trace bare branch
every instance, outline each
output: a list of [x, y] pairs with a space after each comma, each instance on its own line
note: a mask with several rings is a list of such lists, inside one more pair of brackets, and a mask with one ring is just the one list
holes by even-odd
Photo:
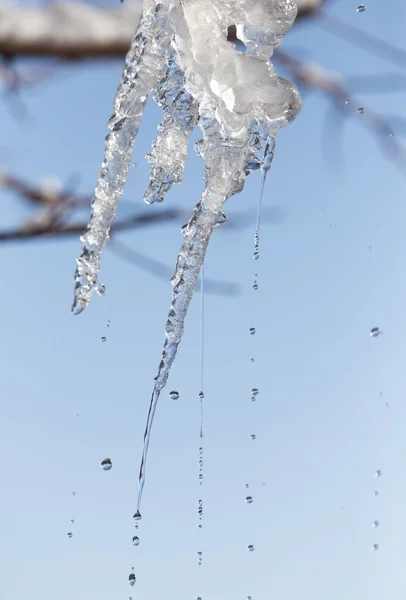
[[[142, 4], [141, 0], [126, 1], [119, 9], [106, 9], [80, 2], [58, 2], [53, 4], [29, 5], [25, 4], [19, 5], [0, 3], [0, 54], [10, 57], [55, 58], [75, 60], [84, 59], [101, 59], [122, 57], [127, 51], [140, 17]], [[322, 6], [327, 4], [329, 0], [297, 0], [299, 10], [298, 19], [316, 15]]]
[[369, 52], [394, 64], [402, 68], [406, 68], [406, 51], [395, 46], [389, 42], [350, 24], [344, 22], [336, 17], [320, 12], [321, 19], [320, 23], [325, 29], [341, 38], [346, 40], [360, 48], [365, 48]]
[[279, 49], [275, 57], [287, 70], [292, 78], [301, 86], [314, 91], [324, 93], [344, 116], [357, 116], [357, 123], [363, 126], [376, 137], [380, 147], [387, 156], [400, 170], [404, 177], [406, 173], [406, 150], [393, 134], [392, 128], [387, 121], [364, 102], [357, 102], [357, 108], [364, 108], [362, 116], [354, 108], [354, 101], [348, 102], [353, 95], [342, 79], [334, 76], [325, 71], [320, 65], [307, 63], [300, 60], [286, 52]]
[[[170, 267], [140, 252], [129, 247], [123, 243], [118, 241], [116, 236], [113, 236], [107, 248], [130, 263], [146, 270], [153, 275], [162, 279], [169, 281], [173, 274], [173, 267]], [[235, 296], [241, 294], [241, 286], [236, 283], [215, 281], [208, 279], [205, 282], [205, 288], [208, 293], [224, 296]], [[200, 290], [200, 280], [196, 285], [196, 290]]]
[[[0, 231], [0, 242], [29, 241], [38, 238], [51, 238], [56, 236], [63, 237], [77, 236], [83, 233], [86, 229], [87, 223], [67, 224], [54, 223], [51, 227], [47, 224], [40, 223], [33, 221], [28, 227], [26, 223], [21, 228], [10, 230]], [[171, 221], [178, 220], [181, 216], [185, 216], [183, 211], [176, 209], [169, 209], [153, 214], [142, 214], [133, 216], [117, 222], [112, 229], [113, 232], [121, 231], [165, 223]]]

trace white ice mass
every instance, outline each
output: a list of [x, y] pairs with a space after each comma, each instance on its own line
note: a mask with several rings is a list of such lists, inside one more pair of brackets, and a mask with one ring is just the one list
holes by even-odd
[[[295, 0], [144, 0], [142, 17], [126, 59], [125, 67], [116, 95], [105, 147], [105, 155], [92, 202], [92, 213], [88, 228], [82, 238], [83, 248], [77, 263], [74, 300], [72, 310], [75, 315], [83, 312], [96, 288], [102, 250], [108, 239], [131, 159], [132, 151], [147, 100], [152, 92], [164, 115], [147, 159], [151, 166], [149, 185], [144, 197], [147, 203], [161, 202], [173, 183], [181, 183], [187, 158], [188, 138], [198, 124], [204, 137], [194, 147], [205, 163], [204, 192], [189, 221], [183, 228], [183, 240], [172, 281], [173, 295], [165, 330], [165, 342], [150, 404], [140, 473], [139, 510], [145, 476], [145, 467], [151, 426], [160, 392], [165, 385], [184, 330], [184, 322], [213, 229], [227, 220], [221, 209], [225, 201], [243, 188], [245, 179], [252, 171], [261, 168], [264, 178], [271, 164], [278, 129], [293, 121], [301, 109], [300, 95], [294, 85], [276, 73], [270, 60], [275, 48], [293, 24], [297, 11]], [[235, 27], [240, 47], [227, 40], [229, 27]]]

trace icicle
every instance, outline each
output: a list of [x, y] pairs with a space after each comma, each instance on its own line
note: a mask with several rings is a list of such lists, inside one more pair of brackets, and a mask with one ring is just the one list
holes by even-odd
[[209, 119], [201, 119], [200, 123], [204, 134], [205, 147], [203, 152], [206, 164], [206, 172], [205, 177], [207, 185], [202, 197], [187, 225], [183, 227], [184, 240], [178, 256], [175, 273], [171, 281], [173, 286], [172, 301], [165, 329], [166, 338], [150, 404], [144, 438], [144, 444], [139, 477], [139, 492], [137, 509], [140, 510], [145, 479], [146, 463], [152, 424], [160, 392], [166, 384], [171, 366], [175, 358], [179, 344], [183, 336], [185, 319], [212, 232], [218, 223], [218, 219], [223, 204], [228, 198], [242, 189], [243, 183], [243, 169], [246, 158], [246, 140], [224, 139], [216, 122]]
[[[144, 0], [143, 18], [126, 59], [126, 66], [116, 95], [114, 111], [109, 123], [110, 132], [106, 139], [105, 156], [92, 203], [92, 214], [88, 229], [82, 238], [83, 250], [77, 262], [73, 311], [76, 315], [86, 307], [96, 286], [102, 250], [108, 239], [131, 158], [131, 153], [148, 96], [155, 88], [157, 101], [163, 109], [164, 117], [148, 158], [151, 165], [151, 179], [145, 198], [149, 203], [162, 200], [172, 184], [182, 181], [188, 139], [197, 121], [203, 132], [203, 139], [194, 146], [205, 162], [205, 189], [192, 217], [183, 229], [183, 240], [172, 281], [172, 301], [165, 329], [166, 337], [149, 407], [139, 479], [138, 511], [141, 503], [152, 423], [161, 390], [165, 385], [183, 333], [186, 316], [213, 229], [228, 220], [222, 211], [223, 203], [232, 195], [242, 190], [246, 175], [261, 167], [263, 178], [260, 205], [266, 176], [272, 159], [276, 129], [291, 123], [301, 110], [300, 94], [292, 83], [278, 76], [269, 60], [275, 48], [293, 23], [297, 10], [294, 0], [236, 0]], [[246, 54], [239, 53], [227, 40], [226, 33], [230, 24], [236, 24], [238, 38], [246, 44]], [[262, 164], [256, 154], [262, 148], [261, 137], [267, 140]], [[257, 222], [257, 236], [259, 244], [260, 207]]]
[[168, 11], [162, 4], [157, 5], [155, 0], [146, 0], [142, 19], [126, 58], [126, 63], [116, 95], [114, 103], [114, 112], [108, 123], [110, 131], [106, 138], [105, 155], [92, 202], [92, 214], [87, 231], [81, 238], [83, 245], [82, 253], [78, 259], [75, 277], [75, 291], [72, 312], [77, 315], [82, 312], [89, 302], [92, 293], [97, 285], [97, 278], [100, 267], [101, 252], [108, 240], [110, 229], [115, 217], [118, 201], [122, 193], [133, 148], [146, 102], [152, 90], [161, 76], [166, 60], [170, 32], [167, 25]]
[[266, 177], [272, 164], [278, 133], [277, 129], [267, 135], [263, 159], [261, 165], [261, 180], [260, 195], [258, 204], [255, 235], [254, 238], [254, 259], [258, 259], [260, 255], [259, 245], [260, 243], [260, 222], [263, 199]]
[[185, 164], [187, 160], [187, 150], [188, 140], [196, 125], [198, 118], [198, 105], [191, 95], [185, 89], [185, 77], [183, 71], [177, 66], [173, 51], [165, 70], [165, 76], [158, 86], [154, 98], [164, 111], [164, 118], [158, 129], [158, 134], [153, 143], [151, 153], [145, 157], [151, 165], [150, 181], [149, 186], [144, 196], [144, 200], [149, 204], [164, 201], [164, 193], [169, 191], [173, 183], [179, 183], [183, 180]]

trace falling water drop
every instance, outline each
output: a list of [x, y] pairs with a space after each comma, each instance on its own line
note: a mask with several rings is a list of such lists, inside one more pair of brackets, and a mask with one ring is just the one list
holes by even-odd
[[112, 462], [110, 458], [106, 458], [101, 462], [101, 466], [104, 471], [109, 471], [112, 467]]
[[101, 283], [97, 285], [96, 288], [97, 293], [101, 296], [105, 296], [107, 292], [106, 286], [102, 283]]
[[249, 488], [249, 484], [247, 482], [245, 485], [246, 488]]
[[363, 114], [365, 112], [365, 108], [364, 107], [360, 107], [357, 109], [357, 113], [359, 114]]
[[201, 399], [204, 399], [204, 392], [202, 391], [200, 391], [198, 396], [200, 400]]
[[134, 574], [135, 573], [131, 573], [128, 578], [128, 579], [130, 586], [134, 586], [135, 582], [136, 582], [136, 578]]
[[253, 335], [256, 333], [256, 329], [253, 327], [249, 329], [250, 334]]
[[138, 546], [140, 542], [139, 537], [137, 536], [135, 536], [132, 538], [132, 542], [134, 546]]
[[101, 339], [102, 342], [106, 342], [107, 340], [108, 339], [104, 336], [102, 336]]
[[257, 281], [254, 281], [253, 288], [255, 291], [258, 290], [259, 287]]
[[377, 520], [373, 521], [372, 526], [374, 528], [378, 528], [379, 526], [379, 522], [380, 521]]
[[71, 524], [74, 524], [75, 520], [74, 522], [74, 519], [72, 519], [70, 520]]
[[256, 250], [253, 255], [254, 260], [258, 260], [260, 255], [259, 253], [260, 252]]
[[382, 471], [379, 469], [377, 469], [375, 473], [375, 477], [377, 477], [377, 478], [382, 476]]
[[256, 435], [255, 434], [251, 434], [250, 438], [251, 436], [251, 440], [255, 440], [256, 439]]
[[67, 538], [71, 539], [73, 537], [73, 533], [72, 532], [68, 532], [67, 534]]
[[377, 337], [382, 334], [382, 332], [379, 327], [375, 327], [371, 329], [369, 334], [371, 338], [372, 337]]
[[253, 358], [250, 359], [252, 364], [253, 363], [255, 362], [255, 359]]
[[247, 496], [245, 500], [247, 502], [245, 503], [251, 504], [253, 502], [253, 498], [251, 496]]
[[356, 11], [360, 13], [365, 11], [366, 10], [366, 6], [365, 4], [361, 4], [357, 7]]
[[249, 545], [248, 547], [248, 551], [251, 552], [253, 552], [255, 549], [254, 545]]
[[141, 520], [142, 516], [139, 510], [138, 509], [134, 515], [133, 514], [133, 519], [137, 521]]
[[169, 393], [171, 394], [169, 394], [172, 400], [177, 400], [179, 397], [180, 396], [178, 392], [174, 390]]
[[375, 543], [374, 545], [373, 543], [372, 550], [374, 551], [378, 551], [379, 549], [379, 544]]
[[379, 491], [378, 490], [374, 490], [374, 495], [376, 498], [379, 494]]

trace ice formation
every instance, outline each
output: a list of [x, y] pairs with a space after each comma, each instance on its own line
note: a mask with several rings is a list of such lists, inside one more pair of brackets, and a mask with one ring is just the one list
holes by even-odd
[[[227, 220], [221, 209], [226, 200], [243, 189], [245, 177], [261, 167], [264, 179], [272, 160], [278, 129], [292, 122], [302, 108], [299, 93], [293, 84], [276, 73], [270, 60], [275, 48], [293, 24], [297, 11], [295, 0], [144, 0], [143, 15], [127, 57], [125, 67], [115, 99], [113, 114], [109, 121], [110, 132], [106, 139], [105, 156], [92, 203], [92, 213], [88, 229], [82, 238], [83, 248], [77, 263], [74, 300], [72, 310], [76, 314], [82, 312], [96, 288], [102, 250], [108, 239], [131, 159], [132, 150], [146, 102], [152, 91], [165, 116], [147, 158], [151, 166], [149, 185], [144, 198], [147, 203], [161, 202], [173, 183], [181, 183], [187, 156], [188, 138], [198, 123], [204, 137], [194, 147], [205, 163], [204, 192], [189, 221], [183, 228], [183, 240], [172, 281], [173, 295], [165, 330], [166, 337], [149, 409], [140, 474], [139, 509], [145, 477], [145, 468], [151, 427], [159, 395], [165, 385], [183, 333], [185, 319], [211, 235], [215, 227]], [[244, 51], [226, 39], [231, 26], [236, 28], [237, 36]], [[257, 157], [263, 149], [263, 158]]]

